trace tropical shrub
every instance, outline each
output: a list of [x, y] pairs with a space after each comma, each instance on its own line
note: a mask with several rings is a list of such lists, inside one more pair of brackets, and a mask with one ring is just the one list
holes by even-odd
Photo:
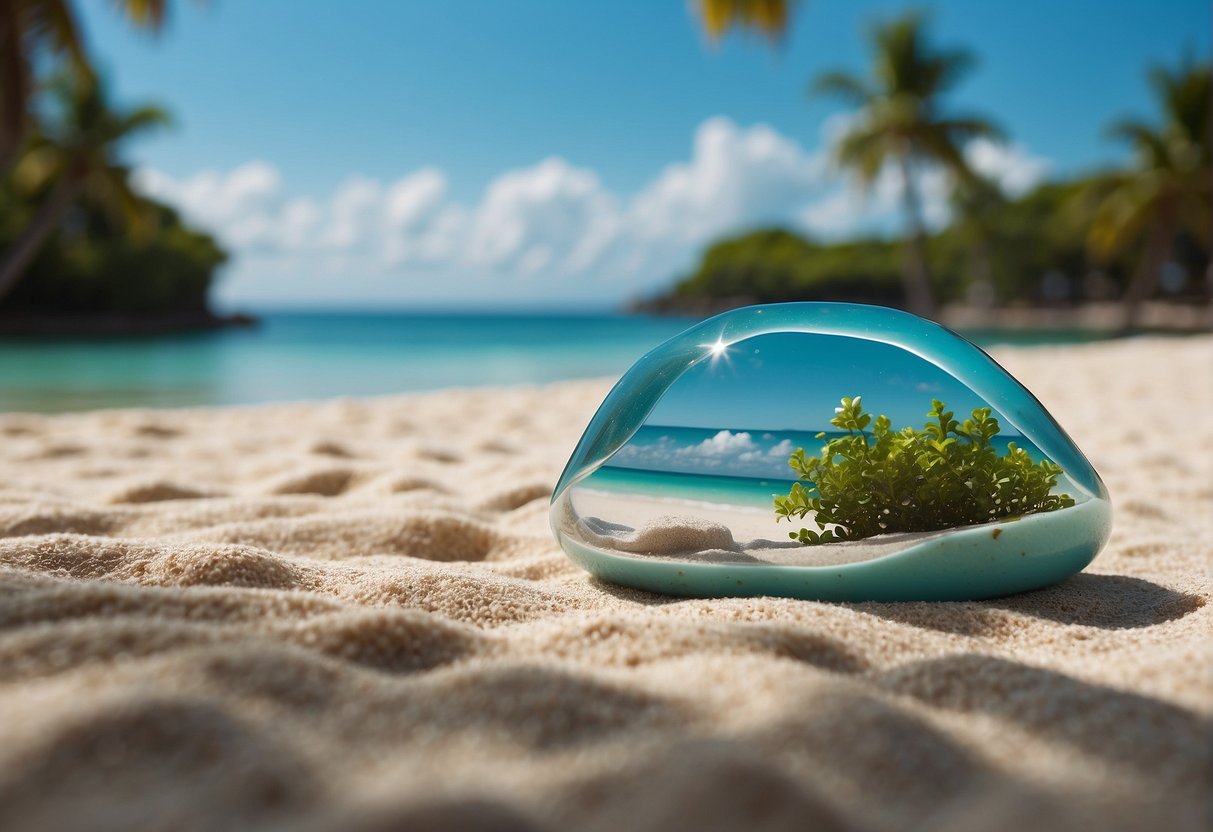
[[861, 397], [843, 398], [831, 424], [847, 434], [826, 441], [819, 457], [808, 457], [802, 447], [790, 455], [789, 464], [812, 489], [797, 481], [787, 496], [775, 497], [776, 520], [802, 518], [811, 513], [819, 531], [803, 528], [788, 535], [806, 545], [860, 539], [893, 532], [921, 532], [973, 525], [1074, 506], [1072, 496], [1052, 493], [1062, 469], [1050, 460], [1037, 461], [1012, 441], [1001, 456], [991, 442], [1001, 430], [989, 407], [973, 409], [971, 417], [959, 423], [943, 402], [934, 399], [924, 429], [894, 429], [887, 415], [873, 417], [862, 409]]

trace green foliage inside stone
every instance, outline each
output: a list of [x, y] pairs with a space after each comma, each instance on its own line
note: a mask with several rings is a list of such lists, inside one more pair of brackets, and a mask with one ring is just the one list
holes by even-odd
[[894, 429], [887, 415], [873, 417], [862, 409], [861, 397], [843, 398], [831, 424], [847, 434], [826, 441], [819, 457], [807, 457], [802, 447], [790, 455], [789, 464], [812, 489], [797, 481], [788, 495], [774, 498], [777, 519], [803, 518], [810, 513], [821, 532], [802, 528], [788, 536], [807, 545], [866, 538], [887, 533], [932, 531], [972, 525], [1074, 506], [1071, 496], [1052, 493], [1062, 469], [1048, 460], [1034, 461], [1025, 450], [1010, 442], [1002, 456], [990, 442], [1001, 431], [989, 408], [974, 409], [970, 418], [959, 423], [943, 402], [934, 399], [924, 429]]

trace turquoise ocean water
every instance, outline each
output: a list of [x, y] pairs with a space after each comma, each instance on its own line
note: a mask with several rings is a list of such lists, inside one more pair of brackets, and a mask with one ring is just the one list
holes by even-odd
[[[736, 452], [723, 459], [691, 453], [720, 431], [698, 428], [645, 425], [607, 464], [582, 481], [581, 487], [615, 493], [674, 498], [702, 502], [770, 508], [775, 494], [786, 495], [797, 478], [786, 463], [791, 450], [802, 446], [810, 456], [818, 454], [823, 442], [840, 434], [831, 431], [824, 440], [816, 438], [816, 432], [749, 430], [730, 430], [733, 436], [749, 436], [749, 461], [741, 461]], [[1044, 456], [1035, 445], [1018, 435], [1000, 435], [991, 441], [999, 454], [1005, 454], [1008, 443], [1014, 442], [1039, 461]], [[702, 461], [718, 460], [721, 466], [711, 469], [702, 467]]]
[[[164, 337], [54, 340], [0, 340], [0, 411], [54, 412], [109, 407], [162, 407], [235, 404], [383, 394], [457, 386], [502, 385], [618, 375], [645, 352], [693, 323], [689, 319], [590, 314], [281, 313], [264, 314], [260, 327]], [[977, 332], [973, 338], [984, 345], [999, 340]]]
[[604, 314], [531, 314], [277, 313], [264, 315], [259, 327], [162, 337], [41, 341], [0, 339], [0, 411], [52, 412], [110, 407], [161, 407], [238, 404], [386, 394], [458, 386], [504, 385], [619, 375], [640, 355], [690, 325], [690, 320]]

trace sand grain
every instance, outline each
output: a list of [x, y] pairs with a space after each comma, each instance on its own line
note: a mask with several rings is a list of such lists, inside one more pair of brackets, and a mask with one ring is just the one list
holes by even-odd
[[835, 829], [904, 830], [1206, 829], [1209, 824], [1213, 494], [1213, 337], [1002, 351], [995, 356], [1026, 382], [1084, 448], [1109, 485], [1118, 514], [1111, 544], [1087, 572], [1049, 590], [983, 603], [834, 605], [779, 599], [676, 600], [594, 582], [562, 556], [546, 529], [548, 491], [608, 384], [604, 382], [216, 410], [0, 417], [0, 828], [7, 830], [206, 829]]

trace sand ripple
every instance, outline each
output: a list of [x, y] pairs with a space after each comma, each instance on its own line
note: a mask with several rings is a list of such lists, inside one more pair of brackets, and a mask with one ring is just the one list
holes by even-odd
[[649, 830], [686, 829], [961, 830], [1207, 828], [1213, 669], [1210, 663], [1213, 446], [1213, 414], [1213, 338], [1009, 351], [997, 357], [1030, 385], [1101, 468], [1119, 510], [1111, 545], [1088, 572], [1049, 590], [984, 603], [830, 605], [779, 599], [670, 599], [594, 582], [568, 563], [546, 531], [549, 488], [607, 385], [595, 382], [361, 401], [187, 412], [123, 411], [54, 417], [0, 416], [0, 789], [0, 829], [340, 829]]

